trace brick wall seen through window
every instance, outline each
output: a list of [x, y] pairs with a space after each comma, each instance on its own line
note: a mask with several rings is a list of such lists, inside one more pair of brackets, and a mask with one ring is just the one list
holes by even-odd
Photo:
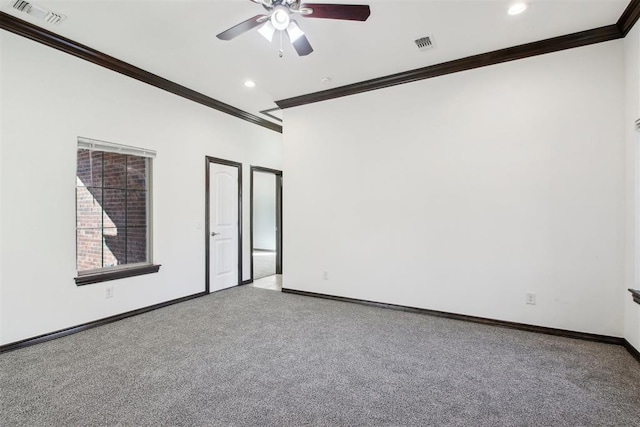
[[148, 263], [148, 245], [149, 167], [150, 160], [144, 157], [83, 149], [78, 149], [77, 164], [76, 208], [77, 226], [77, 270], [81, 272], [128, 264]]

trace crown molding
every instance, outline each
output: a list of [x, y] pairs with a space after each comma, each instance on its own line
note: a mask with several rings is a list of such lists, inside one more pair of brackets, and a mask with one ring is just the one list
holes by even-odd
[[280, 111], [280, 108], [276, 107], [277, 108], [273, 108], [260, 111], [260, 113], [273, 119], [279, 121], [277, 122], [282, 122], [284, 121], [280, 118], [270, 113], [276, 111]]
[[276, 105], [282, 109], [299, 106], [394, 86], [431, 78], [511, 61], [613, 40], [623, 38], [622, 33], [617, 24], [570, 34], [467, 57], [460, 59], [382, 77], [356, 83], [327, 90], [276, 101]]
[[630, 32], [633, 27], [640, 17], [640, 0], [632, 0], [623, 13], [616, 24], [624, 38]]
[[[276, 101], [276, 105], [281, 109], [289, 108], [412, 82], [487, 66], [559, 51], [623, 38], [629, 33], [640, 17], [640, 0], [631, 0], [616, 24], [485, 53], [443, 63], [364, 81], [327, 90]], [[159, 88], [198, 103], [277, 132], [282, 133], [282, 126], [217, 100], [88, 47], [0, 11], [0, 28], [33, 40]]]
[[282, 109], [328, 100], [393, 86], [496, 64], [574, 48], [608, 41], [623, 38], [629, 33], [640, 17], [640, 0], [631, 0], [616, 24], [557, 37], [490, 52], [404, 72], [364, 81], [331, 89], [276, 101], [276, 105]]
[[0, 12], [0, 28], [40, 43], [127, 76], [208, 107], [274, 131], [282, 133], [282, 126], [222, 102], [166, 79], [96, 50], [3, 12]]

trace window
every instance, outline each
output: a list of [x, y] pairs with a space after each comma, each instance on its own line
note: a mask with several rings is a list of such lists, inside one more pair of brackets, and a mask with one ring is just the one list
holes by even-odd
[[152, 266], [151, 247], [151, 163], [155, 153], [151, 151], [82, 138], [78, 139], [76, 182], [76, 259], [78, 275], [76, 284], [87, 284], [158, 271], [158, 266]]

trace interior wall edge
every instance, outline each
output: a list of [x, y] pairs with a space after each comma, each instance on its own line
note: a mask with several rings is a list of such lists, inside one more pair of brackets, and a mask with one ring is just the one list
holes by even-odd
[[[3, 52], [3, 38], [0, 36], [0, 130], [3, 128], [3, 82], [2, 78], [3, 74], [3, 70], [2, 66], [3, 62], [2, 58]], [[3, 203], [3, 179], [2, 168], [0, 168], [0, 254], [2, 254], [4, 250], [3, 245], [3, 223], [2, 219]], [[3, 311], [3, 264], [2, 256], [0, 256], [0, 312]], [[0, 166], [2, 163], [3, 141], [3, 133], [0, 131]], [[3, 323], [2, 316], [0, 316], [0, 343], [3, 342]]]
[[[639, 148], [640, 134], [635, 127], [635, 122], [640, 116], [640, 25], [635, 25], [625, 38], [623, 43], [625, 58], [625, 102], [626, 106], [624, 127], [626, 140], [625, 165], [626, 169], [625, 190], [626, 217], [625, 222], [626, 227], [625, 248], [625, 282], [621, 289], [621, 293], [624, 300], [624, 327], [625, 339], [636, 349], [640, 349], [640, 306], [634, 302], [627, 289], [640, 289], [640, 267], [637, 256], [640, 249], [640, 220], [638, 219], [640, 202], [640, 153]], [[640, 14], [640, 3], [635, 12]]]

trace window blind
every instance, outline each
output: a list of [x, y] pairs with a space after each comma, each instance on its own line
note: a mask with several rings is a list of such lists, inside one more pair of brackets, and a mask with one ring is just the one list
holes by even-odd
[[123, 145], [82, 137], [78, 137], [78, 148], [95, 151], [99, 151], [139, 156], [139, 157], [154, 158], [156, 157], [156, 151], [147, 149]]

